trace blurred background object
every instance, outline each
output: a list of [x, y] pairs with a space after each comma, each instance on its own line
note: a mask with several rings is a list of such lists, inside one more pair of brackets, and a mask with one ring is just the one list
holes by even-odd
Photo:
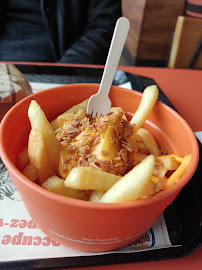
[[202, 19], [193, 17], [179, 16], [177, 22], [173, 39], [171, 50], [168, 67], [171, 68], [189, 68], [202, 69]]
[[32, 93], [32, 89], [27, 79], [16, 67], [16, 66], [9, 64], [0, 63], [0, 122], [8, 110], [19, 101], [21, 100]]
[[124, 56], [127, 61], [129, 65], [146, 66], [165, 66], [169, 55], [170, 43], [172, 34], [175, 28], [177, 17], [184, 14], [184, 10], [185, 0], [138, 0], [122, 0], [122, 8], [123, 16], [127, 17], [130, 21], [131, 25], [126, 44], [124, 52]]
[[202, 69], [202, 13], [202, 0], [148, 0], [122, 0], [122, 8], [123, 16], [127, 17], [130, 21], [131, 25], [127, 40], [123, 52], [121, 64], [133, 66], [146, 66], [161, 67]]
[[202, 0], [187, 0], [186, 3], [186, 5], [185, 14], [189, 16], [195, 17], [202, 18]]

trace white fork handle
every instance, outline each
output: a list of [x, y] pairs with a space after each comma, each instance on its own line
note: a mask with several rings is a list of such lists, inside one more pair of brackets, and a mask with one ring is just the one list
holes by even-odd
[[130, 25], [129, 21], [126, 17], [122, 17], [117, 20], [117, 22], [114, 31], [111, 43], [106, 62], [105, 66], [100, 85], [98, 93], [101, 94], [101, 93], [105, 95], [106, 96], [108, 96], [113, 80], [115, 72], [119, 62], [120, 58], [126, 39]]

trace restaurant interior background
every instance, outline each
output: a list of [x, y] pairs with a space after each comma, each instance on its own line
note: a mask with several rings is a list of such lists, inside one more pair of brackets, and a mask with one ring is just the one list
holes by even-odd
[[[202, 0], [122, 0], [122, 14], [130, 20], [130, 29], [122, 55], [119, 63], [120, 69], [129, 74], [130, 78], [144, 78], [145, 83], [155, 82], [182, 117], [186, 120], [196, 134], [202, 133], [202, 118], [201, 107], [202, 93], [201, 89], [202, 81], [201, 71], [202, 67]], [[136, 267], [140, 270], [185, 270], [192, 269], [201, 270], [202, 260], [202, 247], [201, 243], [202, 235], [201, 225], [202, 217], [202, 203], [201, 196], [192, 197], [197, 193], [201, 195], [201, 177], [198, 170], [194, 180], [185, 191], [186, 199], [182, 196], [177, 201], [177, 213], [180, 213], [180, 218], [183, 222], [179, 224], [179, 219], [175, 214], [172, 220], [167, 220], [169, 228], [176, 238], [180, 235], [180, 240], [183, 244], [176, 247], [159, 249], [143, 252], [122, 253], [101, 255], [93, 257], [75, 256], [77, 251], [64, 249], [64, 256], [60, 249], [56, 254], [56, 246], [49, 254], [43, 251], [48, 247], [44, 246], [38, 250], [38, 254], [32, 251], [32, 245], [22, 246], [23, 253], [18, 245], [8, 245], [0, 246], [0, 269], [49, 269], [53, 268], [64, 269], [84, 270], [132, 270]], [[49, 63], [16, 63], [15, 64], [36, 88], [33, 88], [36, 92], [42, 90], [41, 85], [45, 85], [49, 88], [54, 84], [67, 84], [67, 79], [72, 83], [84, 80], [100, 80], [102, 69], [96, 66]], [[19, 221], [27, 213], [20, 210], [24, 207], [16, 207], [17, 211], [10, 210], [12, 205], [0, 199], [1, 205], [6, 205], [0, 212], [0, 220], [5, 217], [10, 221], [17, 217]], [[10, 228], [6, 222], [5, 232], [1, 230], [3, 236], [12, 233], [16, 235], [21, 231], [31, 233], [29, 228]], [[1, 103], [1, 110], [0, 121], [5, 112]], [[21, 203], [21, 201], [16, 201], [9, 195], [12, 199], [11, 203]], [[36, 235], [43, 232], [31, 230]], [[17, 101], [12, 98], [12, 102]]]
[[147, 66], [160, 67], [179, 68], [202, 69], [202, 0], [122, 0], [122, 8], [123, 16], [127, 17], [130, 21], [130, 29], [119, 65], [136, 66]]

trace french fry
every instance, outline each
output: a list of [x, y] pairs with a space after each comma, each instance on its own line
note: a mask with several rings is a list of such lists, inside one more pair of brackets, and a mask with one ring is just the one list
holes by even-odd
[[60, 116], [61, 118], [58, 117], [50, 123], [52, 128], [55, 133], [62, 127], [64, 123], [72, 118], [74, 114], [72, 113], [65, 113]]
[[142, 142], [137, 142], [137, 148], [139, 152], [144, 149], [146, 148], [145, 144]]
[[162, 187], [163, 181], [164, 183], [164, 178], [160, 178], [158, 177], [152, 176], [148, 184], [145, 189], [143, 194], [147, 193], [147, 195], [148, 197], [153, 195], [160, 191]]
[[153, 176], [160, 178], [164, 178], [166, 173], [167, 173], [167, 170], [156, 157], [155, 160], [153, 173]]
[[28, 152], [30, 160], [33, 166], [37, 173], [39, 184], [42, 184], [46, 179], [55, 174], [55, 171], [50, 161], [48, 152], [46, 147], [44, 141], [43, 137], [41, 133], [38, 129], [34, 128], [33, 130], [32, 128], [29, 136], [28, 147]]
[[144, 160], [147, 156], [147, 155], [139, 153], [136, 153], [137, 159], [137, 164], [138, 164]]
[[182, 162], [176, 171], [168, 178], [167, 183], [169, 186], [173, 186], [182, 176], [187, 168], [189, 164], [191, 159], [191, 155], [188, 155], [184, 157]]
[[29, 162], [22, 172], [23, 174], [24, 175], [29, 179], [34, 182], [36, 181], [38, 177], [37, 174], [37, 173], [32, 163]]
[[133, 153], [129, 155], [129, 159], [130, 169], [137, 165], [138, 161], [137, 163], [137, 154], [135, 153]]
[[135, 136], [131, 136], [128, 140], [129, 143], [131, 147], [131, 149], [135, 152], [139, 151], [138, 150], [138, 144], [136, 140], [136, 137]]
[[22, 171], [28, 164], [30, 162], [28, 154], [28, 147], [26, 146], [20, 153], [18, 157], [18, 164], [19, 170], [20, 170]]
[[93, 190], [89, 198], [89, 201], [94, 202], [98, 202], [104, 194], [106, 192], [102, 191], [96, 190], [94, 192]]
[[123, 112], [123, 119], [127, 120], [126, 116], [122, 108], [120, 107], [111, 107], [110, 112], [113, 112], [117, 114], [119, 111]]
[[160, 156], [161, 154], [160, 150], [154, 138], [149, 131], [143, 128], [140, 128], [137, 132], [137, 134], [147, 149], [149, 150], [150, 154], [154, 155], [155, 156]]
[[135, 166], [144, 160], [148, 155], [143, 154], [139, 153], [135, 153], [137, 152], [130, 154], [129, 158], [129, 162], [132, 166], [133, 167]]
[[68, 187], [75, 189], [90, 190], [95, 190], [106, 191], [114, 185], [121, 177], [113, 174], [108, 173], [93, 169], [85, 167], [74, 167], [70, 172], [65, 180], [65, 186]]
[[150, 180], [149, 179], [148, 183], [145, 188], [142, 194], [141, 195], [145, 197], [149, 197], [155, 194], [156, 194], [156, 185]]
[[130, 122], [134, 125], [134, 133], [138, 132], [137, 131], [143, 124], [148, 117], [155, 104], [157, 100], [159, 91], [156, 85], [150, 85], [152, 86], [148, 86], [144, 91], [142, 96], [141, 101], [137, 110], [133, 116]]
[[83, 191], [69, 188], [65, 186], [64, 181], [64, 180], [54, 175], [46, 180], [42, 185], [44, 188], [55, 193], [68, 197], [83, 200], [88, 200], [89, 196], [88, 193], [87, 193]]
[[164, 177], [162, 180], [161, 190], [163, 191], [168, 189], [169, 188], [168, 181], [167, 183], [168, 178]]
[[154, 157], [155, 156], [151, 155], [146, 158], [129, 172], [124, 176], [109, 189], [102, 197], [99, 201], [99, 202], [106, 203], [127, 202], [136, 200], [140, 198], [153, 173], [154, 163]]
[[[65, 112], [66, 113], [74, 113], [78, 111], [79, 109], [83, 109], [81, 110], [86, 111], [87, 107], [87, 106], [89, 99], [87, 99], [78, 104], [72, 107]], [[60, 119], [60, 116], [59, 117]]]
[[41, 134], [43, 138], [50, 160], [51, 163], [54, 168], [55, 171], [58, 172], [59, 156], [59, 143], [56, 137], [50, 124], [47, 119], [45, 114], [41, 108], [35, 100], [32, 100], [29, 107], [28, 111], [28, 115], [31, 123], [32, 128], [36, 128]]
[[71, 118], [75, 112], [76, 112], [80, 109], [84, 110], [86, 113], [86, 110], [88, 102], [89, 99], [87, 99], [82, 102], [72, 107], [62, 114], [60, 115], [54, 120], [50, 123], [52, 128], [54, 129], [52, 130], [55, 130], [60, 127], [65, 120], [67, 121], [67, 120], [71, 119]]
[[152, 176], [150, 180], [152, 181], [150, 182], [153, 182], [156, 186], [158, 184], [161, 179], [162, 181], [162, 178], [158, 177]]
[[152, 196], [158, 192], [164, 190], [168, 189], [169, 187], [167, 183], [167, 179], [168, 180], [166, 177], [162, 178], [157, 177], [153, 176], [152, 176], [150, 180], [146, 186], [143, 192], [142, 196], [144, 197], [148, 197]]
[[162, 156], [158, 156], [157, 159], [160, 160], [164, 167], [168, 170], [177, 170], [177, 169], [182, 161], [183, 159], [179, 162], [178, 160], [180, 159], [176, 160], [175, 155], [164, 155]]

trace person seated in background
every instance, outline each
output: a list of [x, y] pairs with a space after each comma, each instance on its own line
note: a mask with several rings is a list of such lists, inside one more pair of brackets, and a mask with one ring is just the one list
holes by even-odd
[[43, 62], [78, 63], [83, 64], [104, 64], [106, 60], [114, 29], [117, 20], [121, 15], [121, 0], [2, 0], [0, 11], [0, 61], [20, 61]]

